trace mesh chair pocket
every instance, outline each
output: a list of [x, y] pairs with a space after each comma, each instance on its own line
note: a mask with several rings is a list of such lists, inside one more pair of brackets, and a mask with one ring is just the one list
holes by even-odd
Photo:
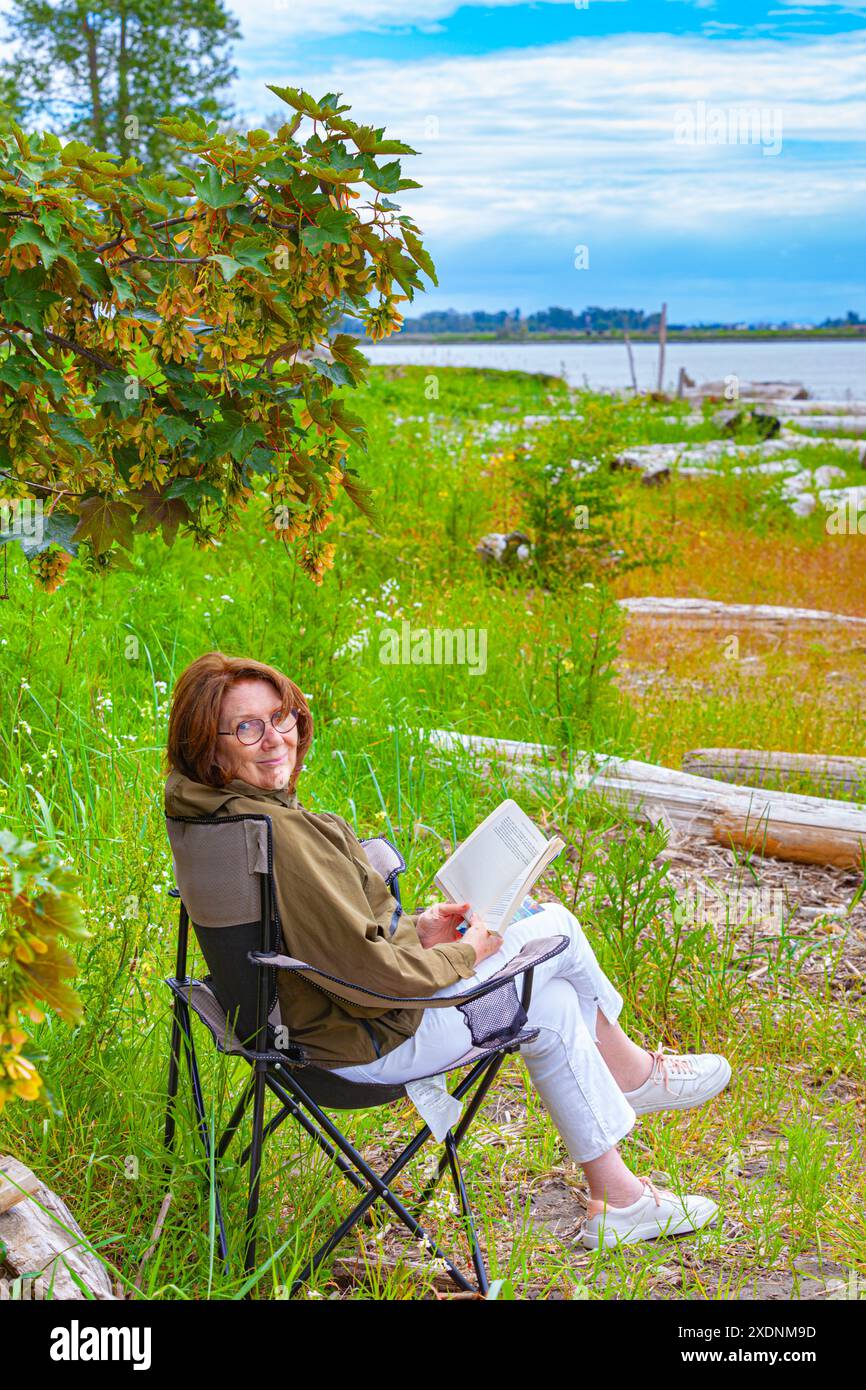
[[480, 1047], [496, 1046], [511, 1040], [528, 1023], [527, 1015], [519, 999], [513, 980], [477, 999], [457, 1006], [464, 1018], [471, 1034], [473, 1046]]

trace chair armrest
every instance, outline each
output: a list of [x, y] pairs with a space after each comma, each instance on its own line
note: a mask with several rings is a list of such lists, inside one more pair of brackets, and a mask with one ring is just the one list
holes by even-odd
[[[290, 970], [300, 974], [325, 992], [361, 1006], [375, 1006], [383, 1002], [403, 1006], [411, 1005], [420, 1008], [444, 1008], [466, 1003], [479, 998], [510, 983], [514, 978], [564, 950], [568, 944], [568, 936], [558, 935], [529, 942], [495, 974], [476, 986], [447, 997], [414, 996], [410, 997], [380, 993], [343, 979], [290, 956], [274, 952], [248, 952], [248, 958], [252, 963], [265, 968]], [[340, 986], [338, 991], [328, 986]]]

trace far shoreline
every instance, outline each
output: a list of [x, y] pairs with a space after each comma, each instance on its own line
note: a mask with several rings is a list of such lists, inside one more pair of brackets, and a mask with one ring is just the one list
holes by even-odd
[[[428, 334], [403, 332], [376, 343], [359, 334], [351, 334], [367, 347], [422, 345], [451, 345], [477, 343], [507, 347], [526, 347], [535, 343], [590, 346], [626, 344], [623, 334], [589, 335], [532, 333], [523, 337], [511, 335], [499, 337], [494, 333], [454, 333]], [[866, 327], [860, 332], [846, 332], [837, 330], [787, 331], [783, 335], [772, 330], [744, 331], [731, 330], [708, 333], [668, 330], [667, 345], [678, 342], [707, 343], [732, 341], [786, 344], [808, 342], [866, 342]], [[631, 344], [659, 345], [658, 334], [629, 334]]]

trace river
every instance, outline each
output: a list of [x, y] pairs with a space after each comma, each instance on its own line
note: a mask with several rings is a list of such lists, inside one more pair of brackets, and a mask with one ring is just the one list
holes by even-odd
[[[866, 398], [866, 341], [815, 341], [765, 341], [673, 342], [666, 347], [665, 389], [674, 392], [681, 365], [697, 383], [736, 375], [740, 381], [801, 381], [814, 398], [832, 400]], [[605, 390], [625, 389], [631, 385], [626, 348], [623, 343], [515, 343], [413, 344], [406, 341], [362, 346], [372, 363], [411, 363], [420, 365], [485, 367], [562, 375], [573, 385]], [[633, 347], [638, 384], [642, 390], [654, 389], [657, 379], [658, 345], [636, 342]]]

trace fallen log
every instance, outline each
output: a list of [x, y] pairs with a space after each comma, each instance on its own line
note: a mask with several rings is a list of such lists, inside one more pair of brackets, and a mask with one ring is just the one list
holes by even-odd
[[806, 428], [822, 430], [829, 430], [836, 429], [859, 434], [866, 433], [866, 416], [855, 414], [838, 415], [834, 414], [822, 415], [790, 415], [782, 412], [778, 418], [788, 421], [796, 421], [797, 430]]
[[779, 407], [777, 413], [800, 417], [807, 417], [811, 414], [845, 414], [861, 416], [866, 414], [866, 401], [842, 401], [809, 399], [804, 401], [771, 399], [765, 403], [771, 408]]
[[866, 864], [866, 835], [833, 827], [830, 833], [824, 828], [778, 818], [772, 821], [755, 820], [730, 812], [723, 812], [713, 826], [713, 840], [727, 848], [735, 846], [770, 857], [785, 859], [804, 864], [825, 865], [847, 869], [856, 869]]
[[689, 773], [730, 783], [746, 782], [759, 788], [769, 785], [784, 787], [785, 782], [798, 777], [807, 776], [816, 784], [830, 792], [851, 794], [860, 799], [866, 799], [866, 758], [801, 754], [732, 748], [702, 748], [688, 751], [683, 758], [683, 770]]
[[628, 613], [653, 621], [669, 622], [672, 618], [696, 627], [737, 626], [748, 624], [761, 624], [776, 627], [787, 625], [827, 625], [866, 626], [866, 618], [817, 610], [761, 604], [734, 604], [697, 598], [655, 597], [648, 596], [618, 599], [618, 605]]
[[[7, 1204], [0, 1212], [0, 1272], [30, 1286], [32, 1292], [21, 1294], [27, 1297], [83, 1300], [91, 1296], [99, 1300], [110, 1300], [115, 1298], [108, 1272], [63, 1201], [19, 1162], [8, 1157], [0, 1157], [3, 1182], [0, 1192]], [[17, 1194], [10, 1201], [6, 1188]], [[6, 1286], [0, 1278], [0, 1297]]]
[[769, 453], [797, 449], [832, 446], [838, 449], [856, 454], [859, 462], [863, 463], [866, 458], [866, 445], [862, 440], [849, 438], [842, 436], [822, 436], [800, 433], [785, 427], [777, 437], [764, 443], [761, 447], [764, 453]]
[[[581, 753], [571, 767], [564, 766], [559, 753], [549, 746], [432, 730], [426, 735], [435, 748], [444, 753], [463, 752], [475, 757], [489, 772], [504, 762], [513, 779], [542, 794], [551, 790], [590, 791], [604, 801], [652, 823], [661, 822], [673, 832], [727, 844], [726, 835], [742, 836], [731, 841], [792, 862], [841, 864], [847, 868], [858, 865], [860, 845], [866, 846], [866, 809], [856, 803], [746, 786], [738, 786], [641, 761]], [[813, 857], [824, 852], [826, 859]]]
[[[861, 440], [842, 437], [825, 437], [786, 430], [773, 439], [754, 444], [740, 444], [733, 440], [687, 441], [628, 446], [612, 459], [613, 469], [632, 469], [642, 471], [675, 466], [682, 472], [687, 468], [701, 469], [710, 476], [719, 471], [718, 465], [725, 460], [733, 460], [732, 472], [749, 471], [750, 467], [758, 469], [776, 454], [790, 455], [792, 450], [808, 449], [830, 445], [849, 453], [854, 453], [861, 464], [866, 458], [866, 444]], [[792, 473], [803, 468], [801, 460], [787, 457], [781, 461]]]
[[0, 1215], [38, 1191], [39, 1182], [35, 1175], [23, 1163], [8, 1155], [0, 1156]]
[[[737, 401], [763, 400], [783, 401], [808, 399], [808, 391], [803, 383], [795, 382], [740, 382], [738, 386]], [[729, 379], [718, 381], [711, 381], [702, 383], [687, 392], [688, 397], [695, 399], [712, 396], [728, 400]]]

